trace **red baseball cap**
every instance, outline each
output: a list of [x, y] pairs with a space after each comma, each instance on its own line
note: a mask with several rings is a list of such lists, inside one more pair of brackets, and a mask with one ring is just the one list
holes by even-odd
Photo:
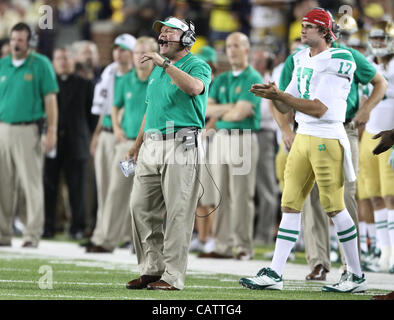
[[337, 38], [333, 32], [333, 21], [330, 13], [324, 10], [319, 8], [316, 8], [311, 10], [303, 17], [302, 21], [306, 21], [315, 24], [327, 27], [329, 30], [331, 35], [334, 40], [337, 40]]

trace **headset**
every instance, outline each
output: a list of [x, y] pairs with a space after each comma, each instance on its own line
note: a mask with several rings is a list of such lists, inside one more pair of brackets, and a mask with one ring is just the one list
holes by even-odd
[[196, 39], [195, 26], [193, 22], [189, 19], [185, 19], [186, 23], [188, 26], [188, 30], [185, 31], [182, 35], [180, 39], [180, 44], [184, 47], [190, 47], [195, 43]]

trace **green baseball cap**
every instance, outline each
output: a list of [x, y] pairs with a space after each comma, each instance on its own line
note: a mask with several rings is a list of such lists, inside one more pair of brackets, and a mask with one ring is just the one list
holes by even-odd
[[153, 24], [152, 29], [153, 27], [153, 30], [159, 33], [160, 33], [161, 29], [163, 25], [173, 28], [178, 29], [180, 29], [185, 32], [185, 31], [189, 30], [189, 27], [183, 22], [179, 19], [175, 17], [170, 17], [166, 19], [165, 20], [165, 21], [156, 20]]
[[210, 62], [217, 63], [217, 54], [215, 49], [209, 46], [204, 46], [197, 52], [196, 56], [207, 62]]

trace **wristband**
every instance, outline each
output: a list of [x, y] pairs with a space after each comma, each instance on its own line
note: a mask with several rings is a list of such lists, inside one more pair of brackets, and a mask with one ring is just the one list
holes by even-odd
[[165, 58], [164, 63], [163, 61], [162, 68], [165, 70], [171, 63], [171, 61], [169, 59]]

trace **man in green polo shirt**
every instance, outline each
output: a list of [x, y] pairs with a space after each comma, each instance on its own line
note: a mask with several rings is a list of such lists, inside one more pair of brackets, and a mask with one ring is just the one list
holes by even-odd
[[[44, 200], [42, 179], [43, 159], [43, 152], [48, 153], [55, 149], [57, 136], [57, 106], [56, 95], [58, 88], [56, 77], [50, 61], [44, 56], [31, 51], [29, 43], [32, 36], [29, 26], [23, 23], [18, 23], [11, 29], [11, 55], [0, 60], [0, 200], [0, 245], [11, 245], [13, 214], [13, 207], [14, 193], [18, 180], [26, 199], [27, 221], [23, 237], [23, 247], [37, 247], [40, 239], [44, 221]], [[41, 134], [38, 123], [43, 121], [46, 116], [47, 130], [41, 142]]]
[[[148, 37], [141, 37], [137, 39], [133, 54], [133, 63], [134, 67], [132, 71], [123, 76], [121, 80], [116, 85], [114, 97], [114, 105], [112, 109], [112, 123], [114, 130], [114, 134], [117, 140], [112, 158], [111, 167], [109, 174], [109, 182], [108, 191], [102, 214], [103, 235], [95, 245], [88, 247], [87, 252], [99, 253], [112, 252], [116, 247], [121, 239], [123, 233], [123, 229], [126, 228], [127, 234], [131, 233], [130, 206], [129, 208], [130, 197], [133, 181], [133, 175], [127, 178], [123, 176], [118, 163], [123, 159], [125, 153], [133, 146], [138, 135], [141, 124], [145, 114], [146, 108], [145, 99], [149, 78], [154, 66], [153, 62], [149, 61], [143, 64], [140, 61], [141, 56], [148, 52], [158, 52], [158, 46], [155, 39]], [[121, 124], [119, 124], [119, 111], [124, 108]]]
[[216, 217], [213, 235], [215, 242], [214, 252], [202, 253], [198, 257], [207, 258], [233, 258], [233, 245], [236, 249], [235, 258], [241, 260], [250, 260], [253, 256], [253, 243], [254, 199], [258, 151], [257, 132], [260, 127], [260, 99], [248, 91], [253, 83], [262, 81], [261, 75], [248, 62], [250, 46], [248, 37], [242, 33], [236, 32], [229, 35], [226, 40], [226, 53], [232, 69], [219, 75], [212, 84], [208, 100], [207, 115], [220, 118], [216, 123], [217, 132], [212, 143], [212, 150], [217, 153], [216, 162], [212, 171], [215, 179], [218, 183], [222, 198]]
[[97, 189], [97, 198], [98, 204], [96, 222], [92, 237], [88, 242], [82, 244], [88, 251], [97, 244], [104, 242], [104, 230], [106, 227], [103, 220], [103, 211], [108, 194], [112, 162], [115, 152], [115, 148], [117, 141], [113, 131], [111, 116], [111, 110], [113, 106], [114, 95], [115, 89], [122, 78], [132, 70], [133, 62], [133, 52], [136, 41], [135, 37], [129, 34], [122, 34], [115, 38], [113, 51], [112, 51], [114, 62], [107, 66], [102, 73], [99, 82], [95, 85], [92, 113], [100, 116], [100, 117], [92, 137], [90, 145], [90, 153], [94, 158], [95, 174]]
[[[387, 87], [387, 83], [384, 79], [366, 59], [360, 52], [337, 42], [332, 42], [331, 46], [334, 48], [340, 48], [349, 50], [352, 54], [357, 66], [347, 101], [346, 121], [344, 125], [351, 147], [353, 165], [357, 174], [358, 171], [358, 134], [357, 129], [368, 121], [370, 112], [383, 97]], [[306, 254], [306, 258], [312, 272], [306, 276], [306, 280], [326, 280], [326, 274], [330, 269], [330, 245], [329, 220], [321, 206], [319, 196], [317, 185], [315, 184], [310, 194], [305, 201], [302, 218], [304, 227], [304, 235]], [[356, 187], [356, 182], [350, 182], [345, 180], [344, 194], [345, 200], [345, 204], [356, 226], [358, 227], [357, 205], [355, 197]], [[294, 67], [293, 53], [286, 60], [280, 79], [280, 90], [285, 90], [290, 82]], [[369, 98], [360, 107], [359, 94], [359, 85], [370, 83], [374, 86], [373, 92]], [[286, 126], [287, 130], [281, 129], [283, 133], [292, 131], [283, 115], [277, 113], [280, 126]]]
[[[127, 160], [132, 156], [137, 162], [130, 204], [131, 208], [133, 231], [133, 239], [141, 275], [126, 285], [127, 289], [182, 290], [184, 286], [189, 246], [192, 234], [197, 204], [200, 193], [199, 172], [202, 151], [200, 129], [204, 128], [206, 106], [211, 78], [211, 70], [208, 64], [193, 55], [190, 50], [195, 41], [195, 30], [193, 22], [170, 17], [163, 21], [155, 21], [152, 28], [160, 34], [158, 39], [160, 54], [153, 52], [144, 54], [141, 61], [144, 62], [152, 60], [156, 66], [150, 77], [146, 99], [147, 104], [145, 116], [135, 144], [126, 155]], [[165, 231], [163, 229], [163, 223], [166, 215]]]

